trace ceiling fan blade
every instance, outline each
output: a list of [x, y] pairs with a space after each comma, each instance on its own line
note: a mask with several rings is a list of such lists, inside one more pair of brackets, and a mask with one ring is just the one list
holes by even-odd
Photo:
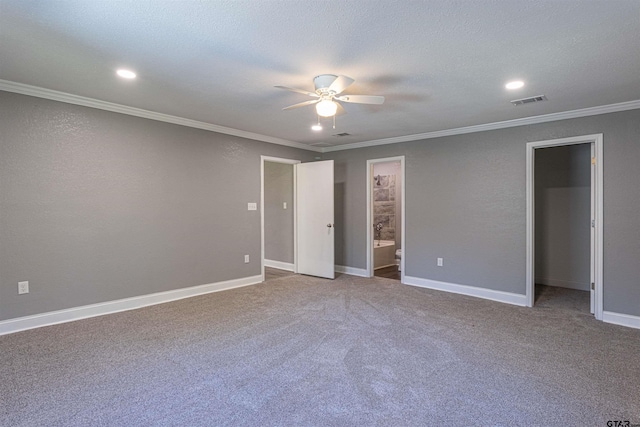
[[288, 110], [305, 106], [317, 103], [321, 100], [317, 99], [319, 100], [312, 100], [306, 101], [296, 104], [283, 108], [283, 110]]
[[384, 96], [364, 95], [345, 95], [341, 96], [338, 96], [334, 98], [344, 102], [367, 104], [376, 104], [378, 105], [383, 103], [385, 99]]
[[303, 94], [314, 97], [319, 97], [319, 95], [313, 92], [311, 92], [299, 89], [283, 86], [274, 86], [274, 87], [291, 91]]
[[329, 91], [332, 91], [338, 94], [342, 92], [355, 81], [347, 76], [339, 75], [333, 82], [329, 87]]

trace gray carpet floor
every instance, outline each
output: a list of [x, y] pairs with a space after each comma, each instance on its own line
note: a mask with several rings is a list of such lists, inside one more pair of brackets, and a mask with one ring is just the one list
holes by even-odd
[[606, 426], [609, 419], [640, 423], [640, 331], [599, 322], [590, 317], [582, 293], [548, 288], [538, 294], [536, 308], [529, 309], [464, 296], [406, 286], [385, 278], [364, 279], [343, 274], [333, 281], [294, 275], [252, 286], [0, 337], [0, 421], [3, 426], [185, 425], [324, 426]]

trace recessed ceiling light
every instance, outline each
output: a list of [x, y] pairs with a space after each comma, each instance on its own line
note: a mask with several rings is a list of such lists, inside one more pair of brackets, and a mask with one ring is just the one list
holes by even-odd
[[508, 82], [505, 86], [506, 88], [511, 90], [516, 89], [522, 88], [524, 86], [524, 82], [522, 81], [510, 81], [512, 82]]
[[319, 131], [323, 129], [321, 125], [320, 124], [316, 124], [312, 126], [311, 129], [315, 131]]
[[123, 78], [129, 79], [133, 79], [136, 78], [136, 73], [135, 73], [132, 71], [124, 69], [118, 69], [117, 71], [117, 75]]

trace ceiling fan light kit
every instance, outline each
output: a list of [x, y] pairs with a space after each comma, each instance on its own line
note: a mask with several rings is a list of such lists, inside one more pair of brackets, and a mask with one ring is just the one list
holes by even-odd
[[316, 111], [319, 116], [324, 117], [331, 117], [335, 115], [337, 111], [337, 104], [329, 99], [324, 99], [316, 104]]
[[314, 79], [315, 93], [299, 89], [282, 86], [275, 86], [275, 87], [307, 95], [318, 99], [306, 101], [283, 108], [283, 110], [287, 110], [291, 109], [315, 104], [317, 114], [322, 117], [334, 117], [339, 112], [345, 112], [338, 101], [351, 103], [370, 104], [381, 105], [384, 101], [384, 96], [366, 95], [348, 95], [338, 96], [355, 81], [347, 76], [328, 74], [317, 75]]

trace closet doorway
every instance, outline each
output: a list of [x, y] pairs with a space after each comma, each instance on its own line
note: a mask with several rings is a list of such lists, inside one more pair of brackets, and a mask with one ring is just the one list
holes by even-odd
[[576, 299], [567, 291], [562, 292], [561, 288], [577, 290], [572, 294], [589, 293], [583, 300], [597, 319], [601, 320], [603, 311], [602, 282], [602, 209], [603, 205], [602, 188], [602, 134], [527, 143], [527, 266], [526, 289], [527, 305], [532, 307], [537, 302], [536, 295], [542, 288], [550, 297], [556, 295]]

